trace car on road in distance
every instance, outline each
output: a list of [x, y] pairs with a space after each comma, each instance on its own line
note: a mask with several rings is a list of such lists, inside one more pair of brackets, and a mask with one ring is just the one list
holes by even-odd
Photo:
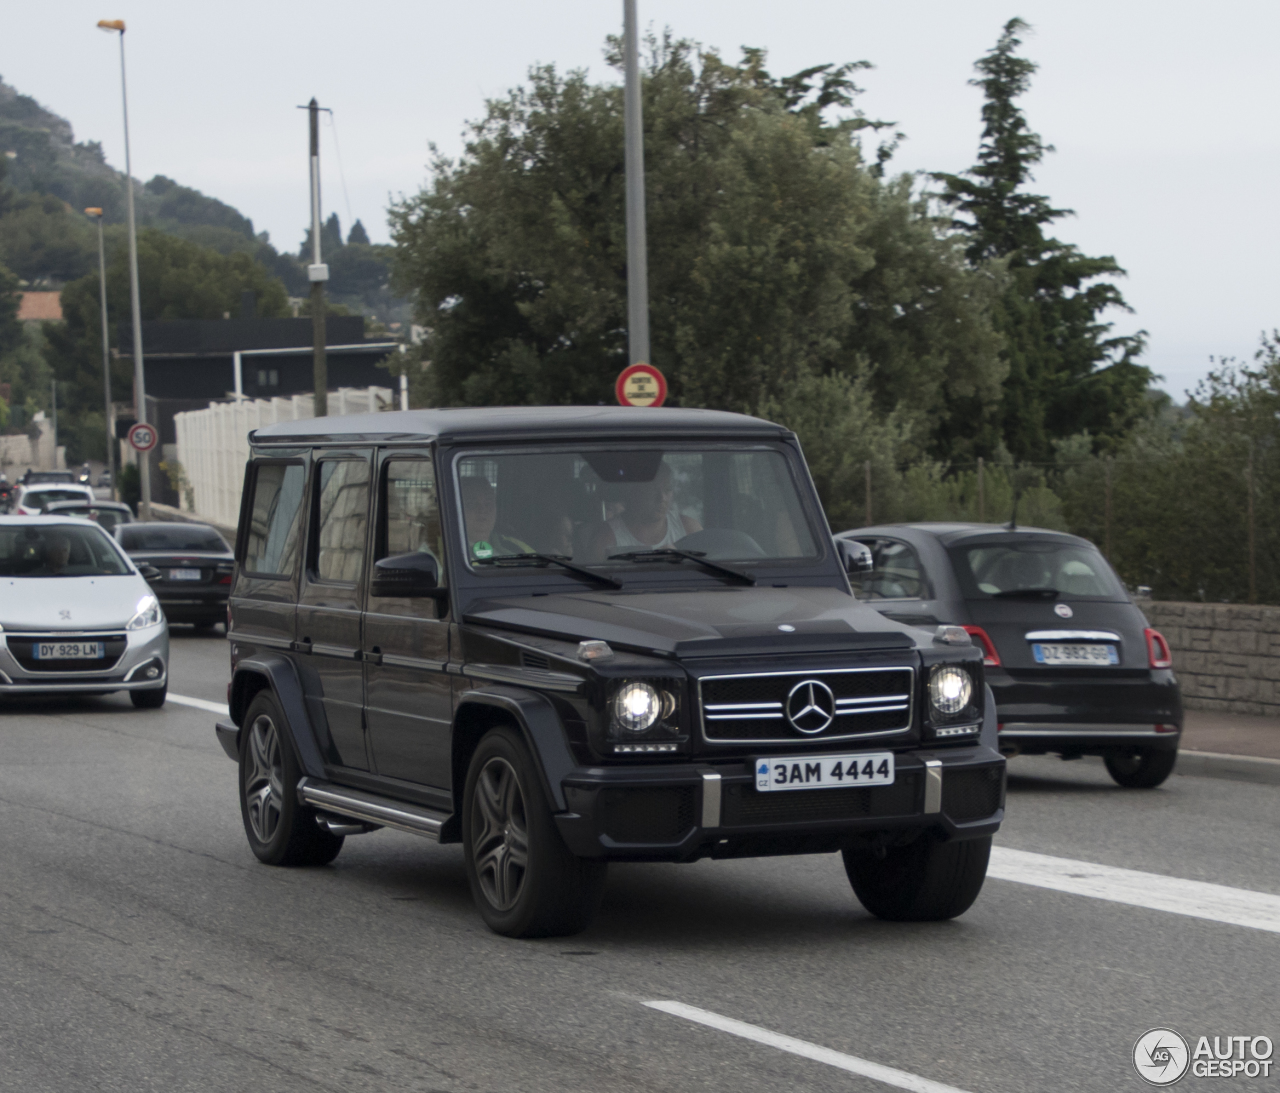
[[14, 503], [12, 511], [16, 515], [41, 515], [49, 504], [66, 501], [76, 501], [84, 503], [93, 503], [96, 498], [91, 488], [73, 483], [46, 483], [42, 482], [22, 486]]
[[118, 542], [136, 563], [154, 567], [159, 573], [150, 583], [171, 623], [191, 623], [201, 630], [225, 623], [235, 555], [217, 530], [206, 524], [174, 522], [131, 522], [117, 526], [115, 533]]
[[983, 652], [987, 679], [996, 697], [1001, 748], [1008, 754], [1057, 754], [1066, 759], [1101, 755], [1112, 778], [1123, 787], [1150, 788], [1163, 783], [1175, 765], [1183, 719], [1182, 703], [1168, 643], [1149, 623], [1098, 549], [1086, 539], [1040, 528], [956, 523], [921, 523], [864, 527], [842, 532], [836, 538], [860, 542], [872, 551], [873, 567], [854, 578], [859, 597], [886, 617], [931, 631], [939, 625], [962, 625]]
[[44, 508], [45, 515], [82, 516], [99, 524], [109, 534], [113, 534], [118, 525], [136, 522], [132, 511], [126, 503], [103, 501], [86, 502], [77, 500], [48, 503]]
[[0, 516], [0, 640], [0, 696], [85, 693], [100, 694], [127, 690], [135, 707], [158, 708], [166, 702], [169, 637], [165, 616], [146, 579], [147, 570], [132, 563], [114, 540], [99, 527], [81, 518]]
[[870, 561], [865, 547], [833, 541], [794, 433], [769, 421], [709, 410], [607, 407], [530, 407], [401, 411], [280, 423], [251, 432], [231, 598], [229, 716], [217, 724], [218, 740], [239, 766], [240, 807], [250, 849], [268, 865], [328, 863], [349, 836], [387, 825], [461, 846], [472, 895], [486, 924], [506, 936], [566, 935], [583, 929], [597, 909], [608, 861], [684, 861], [840, 851], [853, 892], [870, 912], [889, 920], [939, 920], [962, 914], [978, 895], [1004, 809], [1004, 765], [980, 652], [960, 629], [929, 634], [885, 619], [852, 595], [847, 572]]
[[69, 470], [36, 470], [29, 467], [18, 480], [21, 485], [69, 483], [76, 483], [76, 473]]
[[97, 488], [111, 488], [113, 482], [111, 470], [104, 470], [99, 475], [95, 484]]

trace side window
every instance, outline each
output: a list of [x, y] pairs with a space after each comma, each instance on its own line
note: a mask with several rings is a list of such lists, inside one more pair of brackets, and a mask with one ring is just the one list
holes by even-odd
[[927, 581], [915, 550], [905, 543], [886, 539], [862, 540], [872, 550], [873, 569], [860, 575], [859, 590], [860, 598], [872, 600], [887, 599], [925, 598], [929, 595]]
[[381, 506], [383, 522], [378, 539], [380, 557], [419, 552], [432, 554], [440, 565], [443, 585], [444, 560], [439, 508], [433, 465], [424, 458], [397, 458], [386, 461]]
[[369, 494], [369, 464], [363, 460], [331, 460], [319, 463], [317, 481], [317, 537], [314, 569], [320, 580], [354, 583], [359, 580], [364, 562]]
[[287, 578], [293, 575], [297, 564], [299, 545], [299, 513], [303, 497], [305, 473], [302, 464], [260, 464], [256, 469], [243, 564], [244, 571], [261, 576]]

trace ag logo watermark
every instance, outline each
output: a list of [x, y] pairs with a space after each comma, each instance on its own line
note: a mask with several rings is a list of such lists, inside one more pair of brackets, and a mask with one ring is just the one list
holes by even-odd
[[1156, 1086], [1171, 1086], [1189, 1072], [1197, 1077], [1244, 1078], [1269, 1077], [1273, 1063], [1274, 1044], [1269, 1037], [1260, 1035], [1198, 1037], [1195, 1048], [1191, 1048], [1187, 1040], [1174, 1030], [1166, 1028], [1155, 1028], [1142, 1035], [1133, 1046], [1132, 1059], [1135, 1071], [1147, 1083]]

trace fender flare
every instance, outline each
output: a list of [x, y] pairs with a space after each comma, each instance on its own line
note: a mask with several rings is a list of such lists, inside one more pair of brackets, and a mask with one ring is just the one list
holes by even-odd
[[[242, 730], [245, 711], [250, 702], [243, 700], [244, 688], [242, 681], [248, 675], [259, 675], [265, 678], [279, 705], [286, 723], [284, 727], [288, 733], [304, 775], [319, 779], [325, 779], [324, 761], [307, 709], [303, 691], [296, 667], [288, 658], [281, 655], [266, 653], [238, 661], [232, 682], [230, 710], [233, 721]], [[238, 731], [236, 743], [238, 749]]]
[[[514, 687], [494, 685], [464, 691], [458, 697], [454, 720], [455, 738], [458, 730], [459, 715], [469, 706], [485, 706], [501, 710], [512, 718], [528, 742], [553, 811], [558, 813], [568, 811], [562, 782], [578, 765], [569, 746], [561, 719], [549, 700], [541, 694]], [[460, 800], [461, 784], [454, 790]]]

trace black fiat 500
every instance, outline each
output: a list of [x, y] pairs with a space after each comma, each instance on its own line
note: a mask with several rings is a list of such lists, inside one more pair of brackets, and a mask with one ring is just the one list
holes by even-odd
[[574, 407], [412, 411], [278, 423], [252, 433], [232, 588], [230, 717], [216, 727], [225, 751], [239, 763], [240, 804], [249, 846], [262, 862], [283, 865], [330, 862], [347, 836], [390, 826], [461, 846], [476, 905], [493, 930], [517, 937], [580, 931], [597, 909], [608, 861], [671, 861], [840, 851], [855, 894], [872, 913], [892, 920], [944, 919], [962, 913], [977, 898], [1004, 803], [1004, 769], [981, 653], [958, 627], [930, 634], [887, 620], [854, 598], [846, 572], [870, 561], [864, 547], [833, 542], [794, 435], [780, 426], [740, 415], [692, 410]]
[[1174, 768], [1182, 724], [1182, 704], [1168, 644], [1149, 624], [1101, 553], [1087, 540], [1056, 531], [971, 524], [922, 523], [861, 528], [840, 533], [838, 538], [860, 542], [872, 551], [872, 568], [855, 576], [858, 596], [888, 618], [931, 630], [941, 624], [963, 625], [983, 652], [987, 680], [996, 698], [1001, 748], [1007, 754], [1101, 755], [1113, 779], [1122, 786], [1149, 788], [1161, 784]]
[[154, 567], [158, 573], [150, 582], [169, 622], [192, 623], [197, 629], [208, 630], [225, 621], [234, 564], [232, 551], [215, 528], [202, 524], [170, 522], [121, 523], [114, 532], [120, 544], [136, 563]]

